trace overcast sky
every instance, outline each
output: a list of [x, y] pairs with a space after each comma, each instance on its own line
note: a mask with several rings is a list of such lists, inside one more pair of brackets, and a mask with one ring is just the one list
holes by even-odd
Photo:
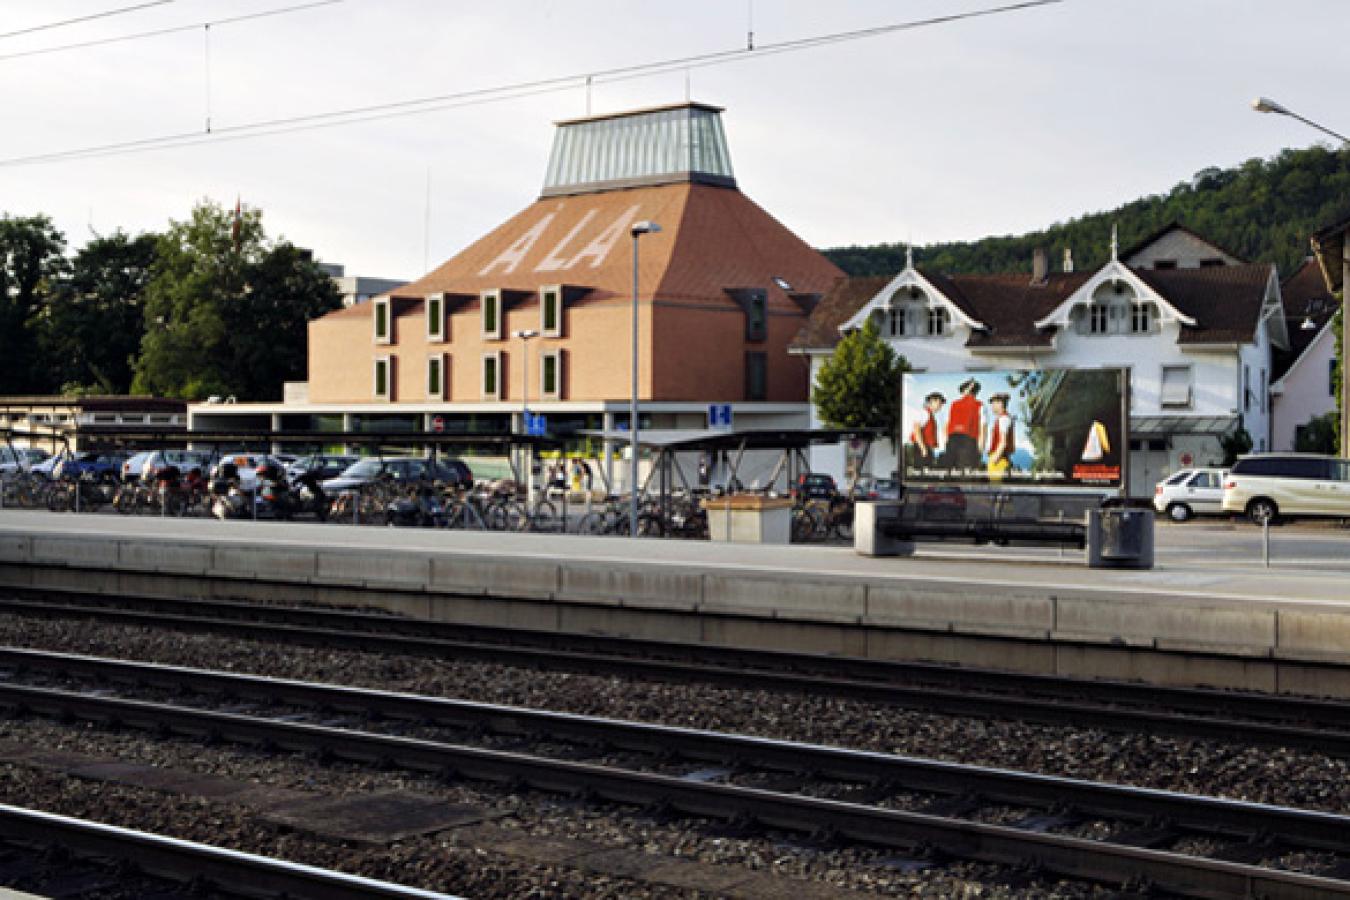
[[[562, 76], [745, 46], [750, 21], [758, 45], [1000, 5], [963, 0], [689, 0], [671, 4], [608, 0], [460, 2], [456, 0], [349, 0], [300, 12], [211, 28], [209, 93], [205, 29], [43, 55], [13, 56], [19, 52], [297, 5], [305, 0], [174, 0], [148, 9], [23, 35], [0, 36], [0, 213], [50, 215], [76, 247], [92, 232], [160, 230], [205, 197], [262, 208], [265, 227], [358, 274], [411, 280], [443, 260], [533, 201], [541, 187], [555, 120], [586, 113], [586, 91], [576, 87], [521, 99], [323, 129], [100, 158], [15, 166], [8, 159], [203, 130], [208, 108], [216, 128]], [[1228, 166], [1322, 139], [1297, 120], [1251, 112], [1250, 100], [1261, 93], [1344, 134], [1350, 129], [1350, 2], [1343, 0], [1067, 0], [1055, 5], [779, 55], [746, 54], [734, 63], [688, 72], [691, 98], [722, 106], [736, 176], [742, 190], [815, 247], [911, 240], [921, 244], [1027, 231], [1168, 189], [1208, 165]], [[593, 86], [589, 103], [595, 113], [682, 101], [687, 73], [676, 72]], [[0, 0], [0, 34], [138, 4], [147, 0]]]

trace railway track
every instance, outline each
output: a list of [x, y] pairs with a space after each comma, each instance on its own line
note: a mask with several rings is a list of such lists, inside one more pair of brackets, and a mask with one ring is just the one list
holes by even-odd
[[1181, 736], [1241, 744], [1305, 749], [1337, 756], [1350, 756], [1350, 704], [1307, 697], [1157, 686], [1115, 681], [1072, 679], [924, 663], [896, 662], [631, 639], [464, 626], [359, 612], [212, 601], [154, 599], [35, 593], [0, 597], [0, 613], [45, 617], [75, 617], [149, 627], [201, 631], [241, 638], [344, 649], [478, 661], [546, 669], [711, 684], [745, 690], [764, 690], [825, 695], [945, 714], [996, 718], [1124, 732]]
[[69, 817], [0, 804], [0, 884], [57, 896], [133, 895], [167, 897], [185, 895], [206, 898], [262, 898], [268, 900], [456, 900], [449, 895], [416, 889], [348, 874]]
[[[1204, 897], [1350, 897], [1350, 817], [1345, 816], [757, 738], [386, 692], [8, 648], [0, 656], [0, 709], [314, 754], [329, 758], [516, 785], [841, 840], [899, 848], [921, 866], [948, 856], [1038, 869], [1058, 875]], [[111, 688], [173, 695], [173, 703], [108, 695]], [[1317, 859], [1314, 875], [1282, 868], [1289, 859]], [[1188, 844], [1213, 848], [1208, 856], [1182, 853]], [[82, 681], [82, 691], [49, 684]], [[232, 712], [203, 707], [224, 702]]]

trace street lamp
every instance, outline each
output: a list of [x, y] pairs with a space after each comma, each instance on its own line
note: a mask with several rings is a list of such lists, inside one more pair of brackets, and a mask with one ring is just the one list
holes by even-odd
[[[522, 340], [522, 431], [526, 436], [529, 432], [528, 389], [528, 340], [538, 336], [539, 332], [534, 330], [522, 329], [513, 332], [513, 336]], [[533, 483], [532, 456], [527, 449], [522, 448], [523, 469], [526, 476], [527, 500]]]
[[1344, 143], [1350, 143], [1350, 139], [1320, 124], [1306, 118], [1292, 111], [1275, 101], [1264, 97], [1257, 97], [1252, 102], [1252, 107], [1255, 111], [1283, 115], [1293, 118], [1313, 128], [1331, 136]]
[[[1252, 108], [1258, 112], [1279, 114], [1293, 118], [1346, 144], [1350, 144], [1350, 138], [1320, 124], [1295, 113], [1277, 102], [1264, 97], [1257, 97], [1252, 102]], [[1341, 442], [1340, 451], [1343, 456], [1350, 456], [1350, 378], [1346, 377], [1345, 352], [1341, 362], [1342, 379], [1340, 403], [1341, 419]], [[1342, 346], [1350, 349], [1350, 314], [1346, 310], [1347, 304], [1342, 303]], [[1342, 248], [1342, 286], [1344, 291], [1347, 279], [1345, 275], [1350, 275], [1350, 258]]]
[[630, 472], [630, 533], [635, 539], [638, 535], [639, 422], [638, 403], [639, 380], [638, 375], [638, 307], [639, 285], [639, 238], [644, 234], [658, 233], [662, 230], [660, 224], [645, 220], [634, 223], [630, 229], [633, 241], [633, 272], [631, 338], [631, 369], [630, 430], [631, 449]]

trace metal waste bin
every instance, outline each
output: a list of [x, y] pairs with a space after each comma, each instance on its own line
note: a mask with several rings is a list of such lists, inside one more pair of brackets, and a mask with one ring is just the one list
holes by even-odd
[[1152, 568], [1154, 564], [1154, 516], [1151, 510], [1124, 508], [1101, 508], [1088, 511], [1087, 547], [1088, 565], [1093, 568]]

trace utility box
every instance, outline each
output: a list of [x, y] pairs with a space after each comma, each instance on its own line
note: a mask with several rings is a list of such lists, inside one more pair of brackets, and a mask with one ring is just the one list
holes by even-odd
[[758, 495], [731, 495], [726, 497], [704, 499], [703, 506], [707, 513], [710, 539], [715, 542], [774, 544], [789, 544], [791, 535], [792, 501], [785, 498], [775, 498]]
[[1117, 568], [1150, 569], [1154, 567], [1154, 515], [1152, 510], [1121, 508], [1100, 508], [1087, 511], [1087, 563], [1090, 568]]

